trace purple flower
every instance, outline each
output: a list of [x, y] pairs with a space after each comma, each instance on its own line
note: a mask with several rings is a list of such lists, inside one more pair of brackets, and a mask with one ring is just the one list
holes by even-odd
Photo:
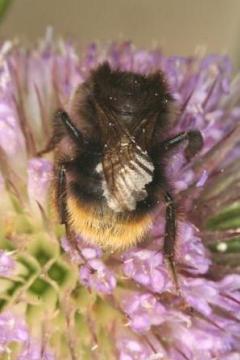
[[17, 359], [18, 360], [55, 360], [55, 358], [53, 354], [49, 351], [48, 351], [41, 346], [40, 342], [35, 341], [31, 340], [30, 342], [26, 343], [26, 344], [20, 355]]
[[142, 250], [136, 250], [130, 251], [124, 254], [123, 270], [125, 275], [155, 292], [162, 292], [168, 289], [170, 287], [168, 274], [163, 264], [163, 257], [161, 253], [152, 250], [146, 249]]
[[19, 147], [20, 146], [22, 146], [22, 138], [19, 139], [18, 135], [19, 131], [19, 125], [18, 127], [16, 116], [11, 106], [8, 104], [0, 100], [0, 144], [1, 146], [6, 152], [9, 156], [14, 156], [18, 153]]
[[102, 250], [94, 246], [83, 242], [80, 236], [76, 238], [76, 248], [74, 249], [71, 245], [66, 237], [65, 237], [60, 240], [65, 251], [69, 253], [72, 261], [77, 264], [81, 265], [79, 274], [81, 283], [90, 289], [101, 293], [108, 294], [112, 293], [116, 285], [116, 279], [113, 272], [104, 264], [100, 258], [102, 254]]
[[116, 279], [113, 272], [108, 269], [101, 260], [97, 259], [91, 259], [93, 260], [89, 260], [87, 264], [82, 266], [80, 269], [80, 281], [86, 286], [98, 292], [106, 294], [110, 294], [116, 286]]
[[28, 170], [28, 193], [29, 199], [33, 202], [38, 202], [42, 205], [46, 204], [47, 198], [47, 194], [52, 177], [52, 163], [45, 159], [34, 158], [29, 161]]
[[130, 319], [130, 323], [129, 324], [135, 331], [142, 332], [150, 330], [151, 326], [156, 326], [161, 324], [164, 320], [165, 311], [165, 307], [159, 302], [157, 300], [154, 296], [148, 293], [139, 293], [135, 292], [132, 296], [130, 295], [123, 299], [122, 303], [123, 309], [128, 315]]
[[147, 345], [144, 344], [136, 339], [127, 337], [120, 338], [117, 344], [117, 346], [119, 350], [119, 360], [146, 360], [150, 356], [151, 352]]
[[101, 249], [95, 246], [88, 244], [85, 242], [83, 240], [80, 236], [76, 237], [76, 247], [74, 248], [68, 240], [66, 236], [64, 236], [61, 240], [61, 245], [65, 252], [67, 252], [71, 258], [72, 261], [76, 263], [81, 264], [86, 260], [91, 260], [96, 258], [100, 258], [102, 256], [102, 252]]
[[5, 312], [0, 315], [0, 352], [3, 352], [7, 350], [9, 343], [16, 342], [20, 343], [24, 343], [28, 340], [28, 336], [29, 336], [27, 327], [25, 321], [21, 318], [15, 315], [10, 312]]
[[20, 343], [20, 352], [18, 356], [13, 358], [19, 360], [54, 360], [55, 358], [52, 353], [48, 350], [44, 349], [40, 342], [35, 339], [30, 335], [29, 330], [24, 318], [8, 311], [6, 311], [0, 315], [0, 353], [11, 353], [11, 347], [12, 343]]
[[7, 251], [0, 250], [0, 275], [3, 276], [11, 276], [13, 273], [16, 267], [16, 263], [14, 259], [12, 258], [11, 253], [5, 252]]
[[[137, 249], [126, 252], [123, 256], [123, 271], [126, 276], [133, 279], [140, 284], [154, 292], [160, 293], [171, 290], [173, 284], [171, 283], [168, 271], [164, 262], [163, 255], [157, 250], [162, 248], [163, 234], [163, 228], [158, 226], [158, 222], [156, 222], [156, 226], [152, 230], [153, 235], [157, 236], [155, 242], [150, 245], [153, 249]], [[210, 260], [195, 228], [191, 225], [187, 223], [179, 223], [178, 230], [179, 228], [179, 236], [177, 257], [180, 265], [191, 271], [192, 274], [203, 274], [207, 272], [210, 265]], [[181, 281], [185, 281], [183, 277]]]
[[[224, 56], [189, 57], [165, 56], [158, 50], [148, 51], [136, 48], [129, 42], [104, 46], [91, 45], [80, 56], [71, 42], [54, 42], [49, 31], [40, 44], [27, 51], [8, 42], [2, 44], [0, 50], [0, 159], [1, 163], [0, 186], [1, 197], [0, 212], [0, 227], [4, 229], [4, 239], [0, 253], [0, 272], [4, 286], [0, 295], [0, 304], [11, 307], [20, 305], [24, 308], [45, 311], [46, 303], [53, 318], [48, 340], [61, 352], [75, 358], [91, 357], [91, 351], [99, 351], [99, 357], [124, 360], [188, 359], [201, 360], [240, 360], [240, 277], [235, 269], [239, 262], [237, 255], [225, 252], [232, 239], [239, 237], [239, 220], [235, 229], [231, 224], [226, 231], [207, 229], [206, 225], [216, 213], [239, 202], [239, 187], [240, 175], [239, 166], [240, 148], [239, 144], [240, 88], [239, 74], [233, 79], [231, 62]], [[47, 209], [48, 203], [48, 192], [52, 179], [52, 157], [37, 157], [37, 153], [47, 142], [51, 133], [51, 115], [58, 107], [63, 107], [68, 111], [71, 98], [78, 85], [86, 79], [93, 68], [106, 59], [112, 67], [147, 74], [161, 69], [165, 74], [178, 109], [178, 117], [166, 137], [191, 129], [199, 129], [203, 135], [204, 145], [201, 153], [188, 163], [185, 158], [183, 148], [173, 155], [167, 165], [167, 173], [171, 180], [179, 210], [177, 227], [176, 263], [181, 294], [177, 293], [162, 252], [165, 223], [165, 209], [161, 203], [147, 241], [122, 253], [108, 254], [84, 240], [79, 233], [70, 241], [56, 225], [51, 213], [45, 222], [36, 222], [36, 213], [32, 210], [36, 203]], [[0, 316], [0, 351], [10, 351], [12, 341], [23, 345], [15, 359], [52, 360], [53, 356], [46, 344], [32, 337], [25, 321], [9, 312], [3, 312]], [[11, 242], [21, 256], [12, 258], [5, 248], [5, 240]], [[216, 250], [218, 242], [224, 243], [222, 254]], [[12, 283], [9, 276], [14, 272], [15, 278]], [[103, 346], [109, 339], [111, 346]], [[64, 339], [59, 346], [57, 338]], [[27, 321], [30, 311], [25, 311]], [[35, 322], [34, 315], [29, 323]], [[89, 290], [84, 293], [83, 286]]]

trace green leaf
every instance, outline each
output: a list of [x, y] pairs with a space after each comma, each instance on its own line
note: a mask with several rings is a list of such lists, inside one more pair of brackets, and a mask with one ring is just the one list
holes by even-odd
[[0, 20], [1, 22], [3, 18], [12, 2], [14, 1], [11, 0], [0, 0]]
[[225, 209], [219, 214], [207, 221], [207, 227], [212, 230], [222, 229], [234, 229], [239, 227], [240, 225], [240, 203], [236, 203], [232, 205], [232, 206]]
[[[240, 203], [236, 202], [227, 208], [223, 209], [223, 211], [208, 220], [207, 225], [208, 229], [213, 230], [232, 230], [240, 228]], [[229, 239], [225, 242], [220, 241], [216, 243], [209, 246], [210, 250], [214, 252], [235, 253], [240, 253], [240, 237], [236, 237], [238, 238]]]
[[240, 237], [236, 237], [238, 238], [231, 239], [226, 242], [221, 242], [221, 241], [215, 244], [210, 245], [209, 248], [214, 252], [234, 253], [240, 253]]

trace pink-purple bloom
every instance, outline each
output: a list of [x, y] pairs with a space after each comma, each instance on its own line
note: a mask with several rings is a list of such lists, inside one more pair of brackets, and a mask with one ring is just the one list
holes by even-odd
[[[54, 290], [53, 300], [48, 299], [53, 318], [52, 328], [46, 341], [53, 344], [49, 353], [49, 344], [41, 345], [40, 340], [33, 339], [25, 321], [17, 319], [9, 312], [3, 312], [0, 316], [0, 351], [4, 352], [14, 341], [22, 344], [21, 350], [14, 359], [52, 360], [60, 351], [53, 347], [62, 346], [69, 359], [88, 358], [95, 352], [101, 358], [128, 360], [214, 360], [240, 360], [240, 276], [236, 264], [237, 255], [228, 256], [224, 251], [231, 239], [239, 237], [239, 228], [231, 228], [224, 231], [207, 229], [206, 224], [217, 213], [239, 201], [240, 117], [240, 76], [234, 77], [230, 60], [226, 56], [186, 57], [173, 56], [167, 57], [157, 50], [139, 50], [127, 42], [105, 46], [92, 45], [80, 54], [70, 42], [55, 42], [48, 36], [41, 43], [28, 51], [18, 46], [2, 45], [0, 52], [0, 135], [1, 189], [2, 197], [0, 225], [6, 229], [4, 235], [17, 254], [13, 259], [4, 242], [0, 251], [0, 275], [9, 277], [16, 268], [15, 262], [20, 262], [16, 275], [19, 281], [0, 293], [3, 308], [18, 303], [31, 307], [44, 305], [46, 284]], [[204, 148], [190, 163], [186, 162], [182, 149], [171, 156], [167, 170], [170, 176], [179, 208], [176, 260], [181, 294], [177, 294], [162, 253], [165, 219], [163, 206], [159, 205], [159, 213], [146, 241], [138, 246], [121, 253], [108, 254], [84, 241], [79, 233], [75, 248], [65, 235], [63, 230], [56, 229], [56, 221], [49, 210], [51, 206], [50, 186], [52, 179], [52, 156], [37, 157], [37, 152], [46, 144], [51, 132], [51, 115], [59, 107], [69, 110], [69, 101], [77, 86], [85, 80], [92, 69], [107, 59], [112, 67], [146, 74], [160, 69], [165, 73], [178, 108], [178, 116], [167, 136], [190, 129], [199, 129], [204, 136]], [[215, 245], [220, 242], [224, 244], [220, 259], [218, 252], [212, 253], [207, 245]], [[62, 283], [63, 273], [59, 269], [67, 268], [71, 278], [68, 285]], [[103, 348], [103, 327], [112, 350]], [[53, 340], [60, 334], [66, 340], [64, 344]], [[33, 209], [39, 211], [43, 221], [36, 220], [36, 213]], [[104, 307], [107, 319], [103, 320]]]
[[20, 355], [17, 359], [18, 360], [55, 360], [53, 353], [45, 349], [44, 348], [39, 341], [38, 341], [31, 339], [24, 345], [24, 347]]
[[14, 342], [18, 342], [23, 343], [27, 341], [28, 339], [28, 332], [26, 324], [24, 320], [20, 317], [13, 314], [9, 312], [6, 312], [0, 315], [0, 352], [3, 352], [9, 343]]
[[116, 344], [119, 351], [119, 360], [143, 360], [150, 359], [149, 357], [151, 353], [151, 349], [149, 348], [144, 344], [140, 342], [133, 338], [129, 338], [129, 336], [125, 336], [127, 337], [122, 337]]
[[16, 267], [16, 263], [14, 259], [11, 254], [11, 253], [8, 252], [3, 250], [0, 250], [0, 276], [10, 276], [13, 274]]
[[103, 262], [99, 259], [93, 259], [88, 261], [87, 265], [85, 265], [81, 266], [80, 271], [80, 281], [87, 287], [100, 293], [107, 294], [112, 293], [114, 289], [116, 286], [116, 279], [113, 272], [108, 269]]
[[9, 311], [6, 311], [0, 315], [0, 355], [6, 353], [10, 356], [11, 360], [13, 353], [10, 346], [14, 343], [20, 345], [20, 349], [19, 353], [16, 358], [18, 360], [56, 360], [49, 349], [44, 349], [44, 346], [41, 346], [40, 342], [35, 339], [30, 335], [28, 327], [25, 320], [22, 316]]
[[170, 286], [167, 272], [163, 264], [163, 258], [162, 254], [150, 249], [139, 249], [141, 250], [130, 251], [124, 255], [123, 270], [125, 275], [129, 278], [134, 279], [138, 283], [143, 285], [148, 288], [154, 292], [158, 292], [160, 293], [165, 290]]
[[45, 159], [34, 158], [29, 161], [28, 168], [28, 193], [29, 199], [33, 202], [38, 202], [42, 205], [45, 205], [40, 203], [47, 198], [47, 192], [51, 182], [52, 176], [52, 163]]

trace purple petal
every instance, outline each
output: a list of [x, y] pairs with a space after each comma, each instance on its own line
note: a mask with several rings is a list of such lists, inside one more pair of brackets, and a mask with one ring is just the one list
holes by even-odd
[[43, 205], [45, 204], [47, 199], [47, 195], [52, 177], [52, 163], [45, 159], [35, 158], [29, 161], [28, 170], [28, 195], [32, 202], [36, 201]]
[[14, 259], [12, 258], [11, 254], [3, 250], [0, 250], [0, 275], [3, 276], [11, 276], [16, 268], [16, 263]]

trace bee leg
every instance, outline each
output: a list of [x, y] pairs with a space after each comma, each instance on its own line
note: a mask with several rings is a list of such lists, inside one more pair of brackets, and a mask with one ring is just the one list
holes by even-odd
[[188, 161], [190, 161], [192, 157], [193, 157], [202, 149], [203, 145], [203, 138], [200, 131], [196, 130], [192, 130], [187, 132], [188, 144], [185, 150], [185, 156]]
[[56, 193], [57, 205], [60, 221], [61, 224], [65, 224], [65, 227], [67, 223], [67, 219], [66, 200], [66, 169], [64, 165], [60, 165], [60, 166], [57, 170], [57, 180]]
[[182, 310], [188, 312], [190, 315], [194, 309], [189, 304], [182, 293], [181, 288], [179, 284], [178, 277], [175, 260], [176, 231], [177, 226], [176, 223], [176, 206], [173, 198], [169, 192], [165, 192], [166, 210], [166, 218], [165, 233], [163, 250], [164, 256], [167, 262], [168, 268], [176, 290], [178, 296], [180, 296], [180, 301], [179, 305]]
[[61, 116], [62, 112], [61, 111], [57, 111], [54, 116], [53, 119], [53, 132], [45, 147], [37, 153], [37, 156], [41, 156], [54, 150], [54, 149], [61, 137], [60, 130], [61, 132], [62, 114]]
[[39, 157], [54, 150], [55, 146], [56, 146], [56, 142], [54, 136], [52, 136], [45, 147], [41, 150], [37, 152], [36, 156], [40, 156]]
[[60, 223], [65, 225], [66, 235], [69, 242], [75, 250], [79, 251], [77, 244], [76, 236], [74, 231], [72, 230], [68, 220], [66, 196], [66, 169], [64, 165], [62, 163], [57, 170], [57, 182], [56, 191], [57, 207], [59, 215], [60, 221]]
[[177, 145], [181, 144], [184, 141], [188, 141], [188, 145], [185, 149], [185, 156], [188, 161], [190, 161], [192, 157], [193, 157], [197, 154], [196, 153], [200, 151], [203, 145], [203, 138], [200, 131], [198, 130], [191, 130], [189, 131], [180, 133], [174, 137], [167, 140], [160, 144], [160, 147], [166, 151], [174, 149]]
[[180, 289], [178, 281], [176, 266], [175, 261], [175, 254], [176, 232], [176, 206], [174, 202], [173, 198], [169, 192], [165, 192], [166, 212], [166, 216], [165, 235], [164, 240], [163, 251], [173, 281], [174, 282], [177, 293], [180, 294]]
[[55, 114], [53, 120], [53, 134], [44, 149], [38, 152], [36, 156], [42, 156], [42, 155], [54, 150], [54, 149], [59, 142], [66, 133], [72, 137], [73, 139], [79, 143], [83, 142], [82, 134], [81, 133], [75, 126], [66, 112], [62, 110], [58, 110]]

